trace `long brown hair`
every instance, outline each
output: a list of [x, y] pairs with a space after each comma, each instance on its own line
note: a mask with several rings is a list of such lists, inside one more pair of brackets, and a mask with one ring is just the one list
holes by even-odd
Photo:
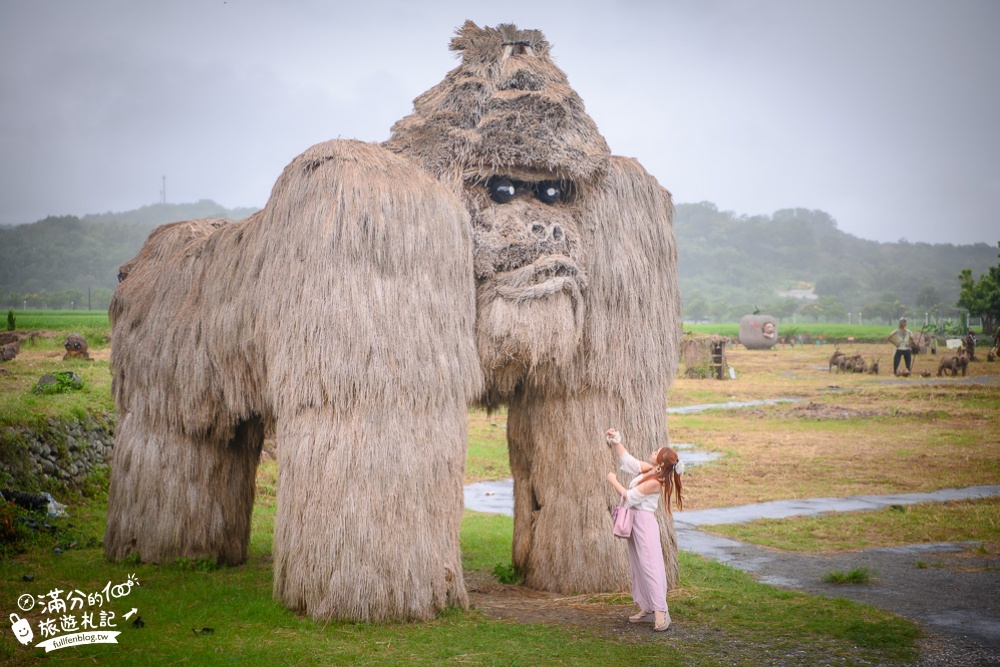
[[679, 511], [683, 510], [682, 501], [682, 487], [681, 476], [676, 469], [679, 458], [676, 451], [669, 447], [661, 447], [655, 454], [656, 467], [646, 473], [640, 480], [640, 484], [651, 479], [655, 479], [660, 483], [665, 506], [668, 512], [671, 512], [671, 495], [675, 495]]

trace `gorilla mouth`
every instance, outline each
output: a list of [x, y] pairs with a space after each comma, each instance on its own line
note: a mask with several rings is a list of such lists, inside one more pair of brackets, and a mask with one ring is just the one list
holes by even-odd
[[493, 279], [499, 296], [518, 302], [542, 298], [563, 291], [578, 295], [585, 282], [577, 264], [566, 255], [546, 255], [529, 264], [503, 273], [496, 274]]

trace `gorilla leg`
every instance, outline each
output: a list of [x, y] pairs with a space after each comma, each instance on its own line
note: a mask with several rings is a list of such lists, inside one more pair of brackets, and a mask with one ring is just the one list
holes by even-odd
[[[511, 400], [508, 418], [508, 434], [515, 498], [513, 562], [525, 575], [528, 586], [565, 593], [626, 591], [630, 582], [625, 544], [612, 535], [610, 509], [619, 503], [606, 479], [608, 471], [618, 471], [619, 462], [605, 442], [604, 431], [614, 425], [623, 431], [630, 453], [642, 459], [666, 441], [666, 421], [662, 410], [651, 410], [646, 414], [629, 414], [607, 394], [595, 391], [553, 396], [522, 391]], [[675, 585], [678, 576], [676, 538], [672, 517], [657, 511], [669, 585]]]
[[148, 429], [135, 414], [126, 414], [119, 421], [112, 464], [105, 543], [105, 553], [109, 559], [117, 560], [135, 552], [143, 562], [162, 563], [181, 558], [209, 558], [221, 564], [233, 565], [246, 561], [255, 486], [255, 474], [263, 441], [263, 422], [255, 418], [238, 425], [230, 438], [222, 442]]
[[463, 504], [462, 479], [465, 461], [466, 417], [462, 410], [423, 413], [396, 408], [390, 412], [367, 404], [346, 414], [336, 414], [331, 407], [309, 410], [278, 423], [278, 507], [274, 543], [274, 597], [286, 606], [316, 618], [338, 618], [367, 621], [428, 619], [449, 605], [468, 607], [462, 571], [459, 535]]

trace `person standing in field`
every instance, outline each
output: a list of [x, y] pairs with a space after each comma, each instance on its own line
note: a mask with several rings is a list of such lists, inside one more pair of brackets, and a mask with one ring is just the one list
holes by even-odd
[[658, 523], [654, 514], [662, 494], [667, 513], [671, 512], [671, 495], [675, 495], [678, 509], [682, 509], [681, 478], [684, 468], [675, 450], [669, 447], [661, 447], [652, 453], [648, 461], [641, 461], [630, 455], [621, 443], [621, 437], [615, 429], [607, 429], [606, 438], [620, 460], [620, 470], [635, 476], [627, 489], [618, 481], [615, 472], [609, 472], [607, 478], [618, 493], [625, 498], [625, 504], [634, 511], [632, 534], [627, 539], [628, 556], [631, 578], [632, 598], [641, 611], [629, 617], [631, 623], [654, 623], [653, 631], [665, 631], [671, 622], [666, 600], [667, 584]]
[[905, 360], [905, 367], [904, 376], [909, 376], [911, 372], [912, 362], [912, 352], [911, 347], [913, 343], [913, 339], [912, 332], [907, 329], [907, 321], [905, 317], [900, 317], [898, 327], [886, 339], [896, 347], [893, 360], [894, 375], [900, 375], [898, 370], [901, 360]]

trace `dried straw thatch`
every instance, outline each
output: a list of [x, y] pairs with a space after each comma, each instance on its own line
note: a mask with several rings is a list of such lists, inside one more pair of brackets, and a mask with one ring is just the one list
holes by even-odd
[[[665, 393], [675, 370], [680, 317], [670, 195], [634, 161], [613, 156], [563, 72], [549, 58], [549, 44], [540, 32], [507, 25], [482, 29], [467, 21], [451, 44], [462, 53], [463, 62], [438, 85], [416, 99], [413, 114], [395, 124], [388, 148], [411, 157], [462, 195], [471, 214], [477, 296], [477, 344], [486, 381], [485, 406], [509, 403], [508, 435], [515, 486], [514, 563], [524, 571], [528, 585], [562, 592], [623, 590], [629, 586], [625, 550], [612, 538], [608, 513], [617, 500], [608, 495], [604, 475], [615, 465], [603, 441], [603, 430], [614, 424], [627, 434], [633, 454], [644, 456], [668, 440], [664, 411]], [[671, 581], [676, 579], [675, 536], [669, 518], [662, 533]], [[488, 191], [495, 179], [508, 179], [515, 191], [500, 203]], [[536, 193], [554, 183], [562, 195], [548, 204]]]
[[[466, 604], [458, 542], [468, 402], [509, 403], [509, 441], [515, 481], [514, 562], [524, 570], [529, 585], [560, 591], [617, 591], [628, 589], [626, 549], [611, 535], [606, 474], [615, 464], [601, 434], [612, 424], [624, 431], [634, 455], [644, 457], [668, 440], [664, 400], [677, 363], [680, 311], [670, 195], [634, 161], [613, 156], [564, 75], [552, 62], [542, 33], [508, 25], [481, 29], [467, 22], [452, 43], [464, 60], [441, 84], [416, 99], [414, 113], [398, 122], [384, 147], [339, 140], [315, 146], [286, 167], [263, 211], [242, 222], [194, 221], [158, 230], [127, 266], [112, 304], [115, 397], [122, 414], [112, 476], [106, 550], [114, 559], [136, 550], [144, 560], [207, 556], [235, 563], [244, 559], [254, 475], [264, 429], [273, 428], [278, 444], [279, 473], [274, 595], [285, 604], [320, 618], [384, 619], [425, 618], [447, 604]], [[661, 519], [669, 582], [677, 581], [676, 540], [671, 517]]]
[[[601, 437], [610, 423], [624, 432], [630, 452], [643, 459], [668, 440], [664, 396], [676, 369], [680, 316], [670, 195], [632, 159], [612, 158], [607, 173], [587, 190], [587, 199], [580, 209], [584, 268], [589, 278], [583, 297], [584, 322], [580, 345], [569, 365], [538, 365], [528, 368], [521, 386], [510, 399], [508, 434], [515, 488], [514, 562], [525, 571], [527, 584], [559, 592], [627, 590], [628, 568], [623, 547], [611, 534], [608, 513], [618, 499], [608, 493], [604, 478], [617, 464]], [[660, 513], [661, 537], [670, 585], [677, 581], [676, 539], [671, 516]]]
[[245, 559], [256, 466], [265, 426], [272, 423], [279, 441], [278, 513], [275, 536], [275, 596], [288, 606], [322, 618], [386, 619], [427, 618], [448, 604], [466, 605], [458, 541], [466, 433], [465, 408], [482, 387], [473, 334], [475, 305], [468, 215], [459, 200], [425, 172], [376, 145], [334, 140], [309, 149], [284, 169], [265, 208], [249, 219], [206, 229], [212, 222], [183, 223], [156, 232], [128, 268], [112, 302], [114, 391], [121, 415], [113, 464], [105, 549], [111, 559], [135, 552], [145, 561], [208, 557], [231, 563]]
[[611, 152], [564, 74], [549, 58], [550, 45], [538, 30], [521, 30], [508, 24], [482, 29], [467, 20], [452, 41], [450, 49], [462, 53], [462, 64], [447, 74], [446, 79], [414, 100], [414, 113], [394, 124], [388, 147], [417, 158], [424, 167], [438, 176], [466, 181], [483, 180], [498, 173], [526, 180], [587, 178], [605, 164]]
[[762, 314], [743, 315], [739, 324], [739, 341], [749, 350], [763, 350], [770, 349], [776, 345], [779, 339], [778, 334], [778, 322], [773, 316]]

